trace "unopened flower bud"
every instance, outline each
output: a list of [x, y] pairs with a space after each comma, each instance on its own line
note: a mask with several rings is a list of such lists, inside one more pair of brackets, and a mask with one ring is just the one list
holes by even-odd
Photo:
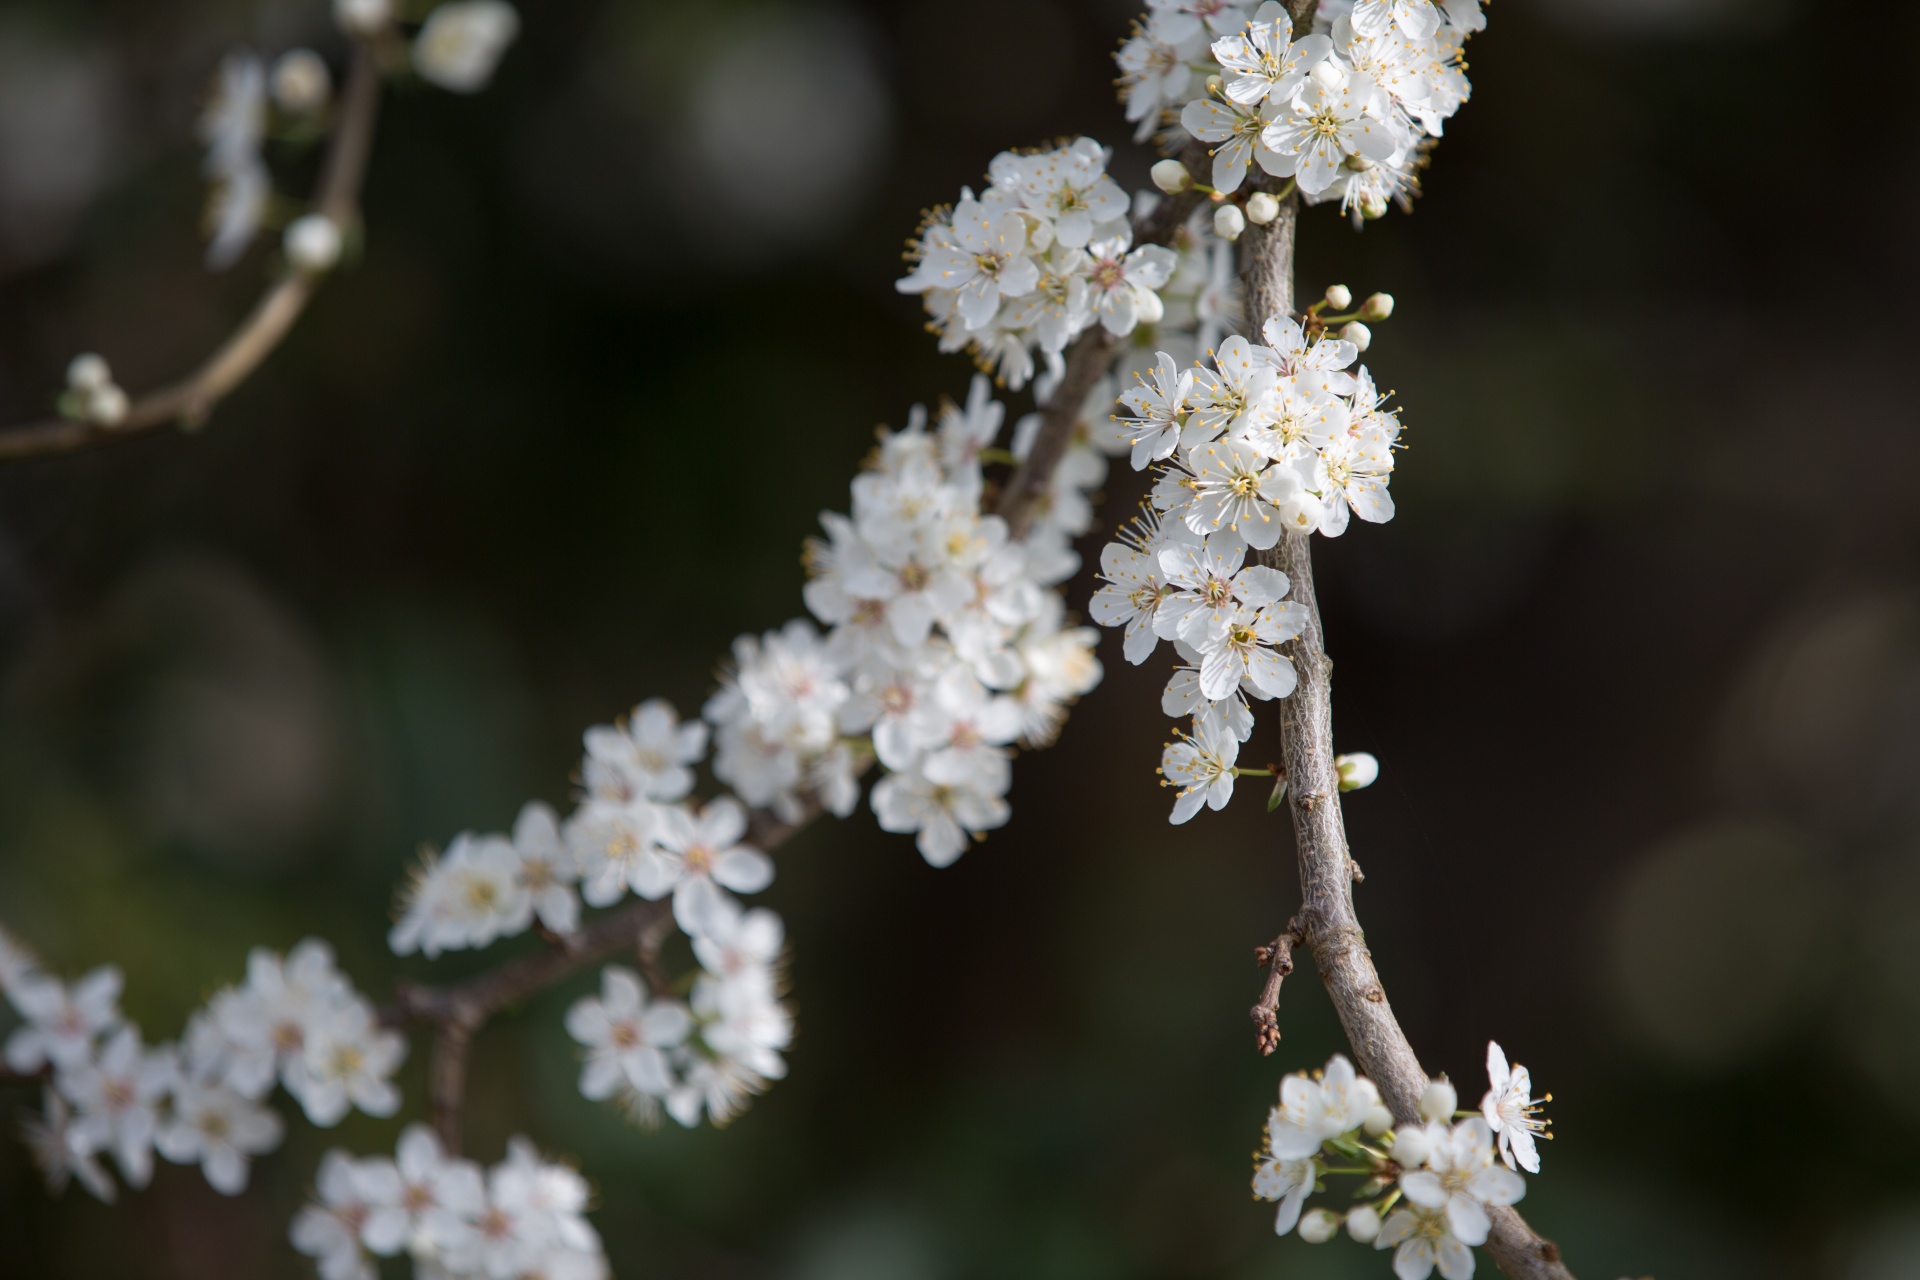
[[1425, 1131], [1417, 1127], [1407, 1127], [1397, 1134], [1391, 1152], [1392, 1159], [1404, 1168], [1412, 1169], [1424, 1165], [1431, 1152], [1431, 1143]]
[[101, 425], [111, 427], [118, 426], [126, 418], [129, 408], [129, 401], [125, 392], [118, 386], [110, 384], [85, 394], [85, 415], [87, 419]]
[[1352, 293], [1345, 285], [1335, 284], [1326, 289], [1325, 298], [1327, 305], [1336, 311], [1343, 311], [1352, 303]]
[[300, 272], [317, 273], [331, 269], [339, 260], [342, 244], [339, 228], [332, 220], [321, 214], [308, 214], [294, 221], [286, 230], [283, 243], [289, 262]]
[[1384, 216], [1389, 208], [1384, 196], [1378, 193], [1367, 193], [1362, 196], [1359, 207], [1363, 218], [1367, 220], [1376, 220]]
[[1350, 1237], [1358, 1243], [1372, 1243], [1378, 1236], [1382, 1226], [1379, 1212], [1371, 1205], [1361, 1205], [1350, 1210], [1346, 1217], [1346, 1228]]
[[1458, 1091], [1443, 1077], [1430, 1081], [1423, 1094], [1419, 1106], [1421, 1117], [1429, 1122], [1445, 1124], [1450, 1121], [1458, 1107]]
[[1233, 204], [1222, 204], [1214, 213], [1214, 230], [1223, 240], [1236, 241], [1245, 230], [1246, 219], [1240, 208]]
[[389, 25], [393, 17], [392, 0], [334, 0], [333, 8], [336, 23], [349, 35], [364, 36], [376, 33]]
[[282, 110], [295, 115], [304, 115], [316, 112], [326, 105], [331, 91], [331, 77], [325, 62], [313, 51], [303, 48], [292, 50], [282, 55], [274, 65], [271, 78], [271, 90], [274, 101]]
[[1257, 192], [1248, 198], [1245, 212], [1248, 220], [1256, 224], [1263, 225], [1270, 223], [1277, 218], [1279, 211], [1279, 201], [1272, 194], [1265, 192]]
[[1185, 190], [1191, 185], [1192, 180], [1189, 171], [1179, 160], [1169, 158], [1158, 161], [1151, 167], [1150, 175], [1154, 185], [1164, 192], [1172, 194]]
[[1342, 85], [1345, 77], [1340, 68], [1330, 59], [1319, 62], [1308, 74], [1326, 90], [1338, 90]]
[[1384, 1106], [1376, 1105], [1369, 1110], [1363, 1123], [1363, 1129], [1369, 1137], [1379, 1138], [1394, 1127], [1394, 1116]]
[[1360, 317], [1365, 320], [1378, 321], [1388, 319], [1393, 312], [1394, 302], [1392, 295], [1382, 292], [1376, 292], [1367, 298], [1360, 309]]
[[96, 353], [84, 353], [72, 359], [67, 370], [67, 384], [74, 391], [88, 393], [96, 392], [112, 384], [111, 371], [105, 359]]
[[1309, 1243], [1323, 1243], [1331, 1240], [1340, 1228], [1342, 1220], [1339, 1215], [1323, 1208], [1316, 1208], [1308, 1211], [1302, 1216], [1298, 1226], [1299, 1237]]
[[[1335, 765], [1339, 781], [1339, 789], [1344, 792], [1362, 789], [1376, 781], [1379, 773], [1379, 762], [1371, 753], [1357, 752], [1335, 756]], [[1450, 1104], [1448, 1113], [1454, 1108]]]
[[1221, 77], [1216, 74], [1208, 76], [1205, 81], [1205, 86], [1207, 91], [1212, 94], [1217, 94], [1221, 91], [1222, 83]]
[[1366, 325], [1356, 320], [1345, 324], [1340, 331], [1340, 338], [1353, 343], [1359, 351], [1365, 351], [1371, 344], [1371, 331]]

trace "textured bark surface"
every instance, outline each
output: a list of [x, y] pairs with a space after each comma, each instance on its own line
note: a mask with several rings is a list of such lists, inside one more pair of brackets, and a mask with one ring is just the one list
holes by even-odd
[[[1358, 921], [1353, 899], [1354, 869], [1344, 830], [1332, 732], [1331, 673], [1312, 572], [1310, 535], [1287, 533], [1261, 560], [1288, 575], [1291, 599], [1306, 609], [1307, 625], [1285, 648], [1299, 678], [1295, 693], [1280, 701], [1282, 745], [1302, 895], [1301, 931], [1335, 1007], [1359, 1068], [1380, 1087], [1384, 1101], [1400, 1122], [1414, 1122], [1428, 1078], [1389, 1004]], [[1294, 314], [1293, 265], [1299, 210], [1298, 196], [1288, 195], [1281, 203], [1280, 215], [1265, 227], [1250, 225], [1237, 243], [1251, 340], [1268, 317]], [[1513, 1208], [1494, 1208], [1486, 1252], [1503, 1271], [1517, 1280], [1574, 1280], [1554, 1245], [1538, 1236]]]

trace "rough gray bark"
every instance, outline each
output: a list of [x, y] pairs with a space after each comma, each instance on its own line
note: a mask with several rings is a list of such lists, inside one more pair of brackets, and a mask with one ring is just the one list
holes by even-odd
[[[1379, 1086], [1385, 1103], [1401, 1123], [1414, 1122], [1428, 1078], [1390, 1006], [1359, 925], [1353, 899], [1355, 871], [1344, 832], [1331, 723], [1331, 671], [1312, 573], [1310, 536], [1289, 532], [1261, 560], [1288, 575], [1291, 599], [1306, 609], [1307, 626], [1285, 649], [1299, 680], [1294, 693], [1280, 702], [1282, 746], [1302, 894], [1299, 929], [1334, 1004], [1360, 1069]], [[1299, 207], [1298, 197], [1290, 194], [1282, 202], [1279, 217], [1265, 227], [1250, 225], [1238, 243], [1250, 337], [1269, 317], [1294, 314], [1293, 267]], [[1574, 1280], [1553, 1243], [1538, 1236], [1514, 1209], [1496, 1207], [1486, 1250], [1498, 1266], [1516, 1280]]]

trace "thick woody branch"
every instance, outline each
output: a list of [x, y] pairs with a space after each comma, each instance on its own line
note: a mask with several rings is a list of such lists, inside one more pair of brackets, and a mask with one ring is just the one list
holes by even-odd
[[[0, 462], [67, 454], [139, 436], [173, 424], [191, 430], [204, 424], [217, 404], [250, 377], [287, 336], [318, 288], [320, 276], [289, 268], [262, 297], [237, 330], [196, 370], [184, 380], [134, 399], [123, 419], [112, 426], [61, 418], [0, 431]], [[318, 210], [345, 231], [355, 220], [377, 113], [381, 74], [371, 47], [357, 43], [315, 202]]]
[[[1296, 690], [1280, 702], [1282, 743], [1302, 894], [1299, 922], [1361, 1070], [1379, 1087], [1386, 1104], [1401, 1123], [1415, 1123], [1428, 1078], [1392, 1010], [1373, 963], [1353, 903], [1354, 868], [1344, 831], [1332, 735], [1331, 670], [1312, 572], [1310, 536], [1288, 532], [1261, 560], [1286, 574], [1292, 588], [1288, 598], [1305, 610], [1306, 626], [1285, 648], [1298, 676]], [[1299, 201], [1292, 195], [1283, 200], [1279, 217], [1266, 226], [1249, 226], [1238, 242], [1249, 327], [1254, 330], [1269, 317], [1294, 314], [1293, 265]], [[1573, 1280], [1554, 1245], [1538, 1236], [1515, 1210], [1493, 1209], [1493, 1229], [1485, 1246], [1497, 1265], [1516, 1280]]]

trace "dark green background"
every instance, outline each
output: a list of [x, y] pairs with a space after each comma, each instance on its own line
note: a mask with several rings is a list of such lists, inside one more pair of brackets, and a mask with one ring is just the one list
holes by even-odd
[[[1397, 519], [1319, 546], [1342, 746], [1375, 750], [1385, 772], [1348, 804], [1363, 918], [1397, 1010], [1428, 1065], [1477, 1095], [1484, 1041], [1496, 1036], [1553, 1092], [1558, 1139], [1524, 1206], [1587, 1278], [1892, 1280], [1920, 1273], [1920, 455], [1912, 380], [1916, 132], [1909, 57], [1920, 14], [1896, 4], [1499, 0], [1471, 50], [1475, 99], [1452, 121], [1417, 213], [1351, 232], [1330, 210], [1308, 217], [1301, 282], [1308, 294], [1336, 280], [1399, 298], [1372, 365], [1408, 421]], [[737, 631], [773, 627], [800, 610], [799, 547], [820, 508], [837, 508], [876, 424], [967, 381], [922, 333], [914, 301], [895, 295], [899, 248], [919, 209], [976, 182], [996, 149], [1084, 132], [1124, 144], [1109, 94], [1129, 7], [1095, 0], [850, 5], [827, 28], [863, 42], [885, 106], [874, 158], [822, 225], [789, 231], [688, 157], [691, 88], [714, 57], [768, 28], [821, 29], [807, 7], [543, 0], [495, 86], [475, 100], [409, 87], [389, 96], [366, 197], [366, 253], [205, 433], [0, 471], [0, 919], [70, 972], [112, 959], [129, 971], [128, 1010], [154, 1038], [235, 977], [248, 946], [330, 937], [359, 985], [377, 995], [399, 976], [453, 975], [474, 957], [397, 964], [383, 949], [392, 892], [415, 848], [467, 828], [501, 829], [528, 796], [563, 804], [580, 731], [661, 693], [693, 710]], [[1248, 1155], [1280, 1073], [1321, 1062], [1338, 1045], [1325, 997], [1305, 975], [1287, 985], [1280, 1054], [1251, 1051], [1252, 949], [1291, 913], [1290, 842], [1251, 789], [1226, 813], [1171, 830], [1154, 779], [1164, 664], [1110, 676], [1049, 751], [1021, 758], [1011, 824], [948, 872], [864, 816], [811, 830], [784, 850], [768, 897], [789, 921], [800, 1032], [790, 1076], [729, 1131], [636, 1133], [575, 1093], [560, 1013], [590, 977], [488, 1030], [474, 1072], [471, 1148], [496, 1159], [511, 1131], [577, 1155], [598, 1188], [597, 1221], [619, 1276], [888, 1280], [1390, 1275], [1386, 1260], [1347, 1242], [1314, 1248], [1270, 1236], [1268, 1209], [1247, 1202]], [[7, 0], [0, 4], [0, 412], [41, 414], [68, 358], [97, 348], [133, 388], [188, 368], [239, 316], [268, 267], [258, 250], [227, 278], [199, 268], [192, 110], [227, 47], [312, 40], [336, 56], [317, 2]], [[236, 1201], [206, 1189], [196, 1172], [104, 1209], [81, 1194], [49, 1201], [17, 1143], [0, 1144], [0, 1275], [188, 1278], [310, 1274], [284, 1242], [320, 1151], [388, 1146], [399, 1123], [295, 1124]], [[32, 197], [76, 158], [26, 67], [81, 75], [99, 101], [107, 147], [88, 180]], [[806, 132], [811, 103], [777, 97], [767, 127]], [[1116, 472], [1105, 511], [1132, 505], [1138, 478]], [[303, 190], [311, 159], [278, 157], [288, 190]], [[1123, 146], [1114, 168], [1137, 184], [1148, 158]]]

